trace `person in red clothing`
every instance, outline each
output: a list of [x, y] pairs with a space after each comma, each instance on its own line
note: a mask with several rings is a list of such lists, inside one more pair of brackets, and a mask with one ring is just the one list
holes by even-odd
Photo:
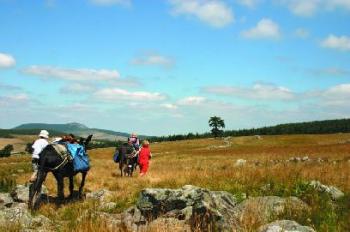
[[144, 176], [146, 173], [148, 169], [149, 165], [149, 158], [150, 160], [152, 156], [151, 153], [149, 146], [149, 142], [146, 140], [145, 139], [142, 143], [142, 148], [140, 149], [139, 156], [140, 175], [140, 176]]

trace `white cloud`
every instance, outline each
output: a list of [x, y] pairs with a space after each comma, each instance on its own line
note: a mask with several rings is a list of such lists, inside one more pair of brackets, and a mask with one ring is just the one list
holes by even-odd
[[334, 49], [342, 51], [350, 51], [350, 37], [346, 36], [339, 36], [339, 37], [332, 34], [331, 34], [321, 42], [321, 46], [327, 48]]
[[246, 6], [250, 8], [255, 8], [261, 0], [237, 0], [238, 3], [242, 5]]
[[179, 15], [184, 15], [195, 16], [200, 20], [214, 27], [218, 28], [226, 26], [234, 21], [234, 15], [232, 11], [229, 6], [227, 6], [224, 2], [217, 0], [204, 0], [206, 1], [198, 0], [170, 0], [171, 5], [172, 3], [173, 8], [172, 10], [174, 14]]
[[15, 66], [16, 62], [13, 56], [9, 55], [10, 54], [0, 53], [0, 68], [9, 68]]
[[98, 70], [94, 69], [81, 69], [65, 68], [49, 66], [39, 66], [33, 65], [22, 70], [23, 73], [47, 78], [47, 77], [51, 77], [65, 80], [74, 81], [88, 81], [97, 80], [95, 81], [104, 80], [114, 80], [119, 78], [120, 76], [119, 72], [115, 70], [110, 70], [102, 69]]
[[90, 2], [96, 5], [103, 6], [122, 5], [129, 6], [131, 4], [131, 0], [90, 0]]
[[348, 101], [349, 98], [350, 100], [350, 84], [341, 84], [332, 87], [323, 92], [322, 96], [328, 99], [339, 100], [344, 100]]
[[[349, 112], [347, 113], [350, 114], [349, 108], [350, 104], [348, 100], [350, 97], [350, 83], [344, 83], [346, 84], [335, 85], [337, 86], [332, 86], [327, 89], [318, 91], [310, 91], [305, 94], [306, 98], [308, 99], [312, 99], [315, 101], [315, 105], [322, 110], [327, 112], [331, 112], [334, 114], [341, 114], [345, 112]], [[349, 115], [346, 116], [349, 117]]]
[[4, 107], [7, 106], [16, 107], [20, 105], [22, 106], [23, 105], [28, 103], [29, 101], [29, 96], [25, 94], [15, 94], [17, 95], [4, 96], [0, 96], [0, 106]]
[[131, 62], [132, 64], [137, 65], [143, 65], [156, 66], [160, 66], [164, 68], [170, 68], [175, 65], [175, 60], [172, 58], [165, 56], [157, 54], [148, 54], [140, 57], [134, 58]]
[[330, 9], [339, 8], [350, 10], [350, 0], [329, 0], [325, 2], [327, 3], [327, 5]]
[[178, 108], [178, 106], [174, 104], [168, 103], [163, 103], [165, 104], [161, 104], [160, 106], [166, 109], [173, 110], [179, 109]]
[[289, 9], [296, 15], [300, 16], [309, 17], [313, 15], [317, 10], [319, 6], [320, 0], [290, 0], [288, 4]]
[[310, 33], [307, 29], [301, 28], [297, 28], [294, 33], [296, 37], [297, 36], [299, 38], [305, 39], [305, 38], [309, 37]]
[[336, 67], [329, 67], [327, 68], [317, 69], [309, 71], [314, 75], [317, 76], [350, 76], [350, 71], [348, 70]]
[[166, 96], [162, 94], [158, 93], [145, 92], [143, 91], [130, 92], [126, 90], [117, 88], [107, 88], [96, 91], [94, 94], [94, 96], [101, 100], [114, 101], [121, 101], [119, 100], [125, 101], [123, 100], [130, 101], [157, 101], [166, 99]]
[[81, 94], [83, 93], [88, 94], [95, 90], [95, 88], [94, 86], [80, 83], [71, 83], [68, 85], [63, 86], [60, 90], [60, 93], [65, 94]]
[[205, 103], [206, 99], [206, 98], [198, 96], [191, 96], [189, 97], [188, 97], [178, 100], [178, 104], [180, 105], [189, 106], [196, 105], [200, 105], [204, 103]]
[[329, 11], [339, 9], [346, 10], [350, 10], [350, 0], [278, 0], [280, 1], [275, 1], [281, 4], [286, 6], [292, 13], [298, 16], [305, 17], [310, 17], [314, 15], [319, 11]]
[[0, 83], [0, 89], [4, 91], [17, 91], [22, 90], [22, 88], [18, 86], [16, 86], [5, 84]]
[[280, 38], [281, 35], [280, 30], [278, 24], [271, 20], [266, 18], [262, 18], [257, 24], [256, 27], [250, 29], [242, 32], [241, 31], [241, 35], [246, 38], [253, 39], [276, 39]]
[[208, 87], [204, 88], [204, 92], [219, 95], [239, 97], [241, 98], [259, 100], [293, 100], [296, 96], [292, 91], [287, 88], [270, 84], [256, 84], [251, 88], [246, 88], [231, 86], [220, 86]]

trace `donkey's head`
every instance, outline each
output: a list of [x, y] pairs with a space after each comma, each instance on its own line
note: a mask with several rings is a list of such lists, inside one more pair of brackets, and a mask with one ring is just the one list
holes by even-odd
[[93, 136], [94, 135], [90, 135], [86, 138], [80, 138], [79, 143], [81, 145], [85, 147], [85, 149], [91, 140]]

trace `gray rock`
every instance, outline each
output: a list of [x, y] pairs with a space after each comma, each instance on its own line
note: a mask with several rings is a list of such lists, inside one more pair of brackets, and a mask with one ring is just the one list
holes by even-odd
[[42, 215], [33, 216], [28, 212], [27, 208], [27, 204], [23, 203], [19, 203], [14, 206], [13, 207], [4, 209], [0, 211], [0, 224], [5, 225], [3, 224], [10, 223], [18, 223], [20, 224], [22, 228], [48, 228], [51, 226], [51, 222], [49, 219]]
[[309, 209], [308, 205], [299, 199], [295, 197], [291, 197], [283, 198], [275, 196], [267, 196], [263, 197], [259, 197], [251, 198], [245, 200], [235, 207], [234, 211], [234, 216], [241, 225], [248, 221], [253, 217], [256, 218], [255, 220], [263, 224], [270, 222], [273, 220], [279, 219], [287, 214], [291, 213], [299, 215], [305, 215], [305, 216], [309, 214]]
[[5, 207], [10, 207], [12, 206], [14, 202], [10, 195], [11, 194], [5, 193], [0, 193], [0, 209], [4, 208]]
[[236, 160], [236, 161], [234, 166], [238, 167], [239, 166], [244, 166], [247, 162], [248, 161], [243, 159], [240, 159]]
[[[14, 188], [10, 194], [14, 201], [17, 202], [22, 202], [27, 203], [29, 199], [29, 184], [25, 184], [27, 185], [18, 185]], [[48, 194], [48, 190], [47, 190], [46, 186], [42, 185], [41, 194]]]
[[106, 201], [113, 196], [113, 192], [105, 189], [102, 189], [94, 192], [88, 193], [86, 195], [86, 199], [90, 199], [97, 200], [102, 202]]
[[117, 206], [118, 205], [114, 202], [104, 202], [99, 206], [99, 210], [106, 211], [110, 211], [116, 208]]
[[286, 220], [279, 220], [263, 226], [259, 227], [258, 232], [316, 232], [312, 228], [307, 226], [303, 226], [294, 221]]
[[150, 226], [158, 224], [165, 221], [170, 225], [176, 225], [177, 228], [182, 228], [182, 231], [187, 231], [188, 228], [204, 230], [230, 231], [237, 226], [233, 218], [234, 208], [237, 202], [233, 195], [226, 192], [218, 191], [211, 191], [190, 185], [186, 185], [180, 189], [146, 189], [141, 192], [136, 206], [130, 208], [123, 213], [122, 218], [122, 222], [127, 231], [139, 231], [145, 230]]
[[337, 188], [333, 186], [331, 186], [323, 185], [321, 182], [313, 180], [308, 184], [311, 186], [317, 190], [317, 191], [321, 192], [325, 192], [330, 195], [330, 197], [334, 200], [336, 200], [344, 196], [344, 193]]

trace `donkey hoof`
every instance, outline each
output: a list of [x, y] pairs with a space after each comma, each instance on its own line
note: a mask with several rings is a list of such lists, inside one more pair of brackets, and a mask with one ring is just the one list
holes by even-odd
[[86, 194], [84, 193], [79, 193], [79, 196], [78, 196], [80, 200], [82, 200], [86, 198]]

